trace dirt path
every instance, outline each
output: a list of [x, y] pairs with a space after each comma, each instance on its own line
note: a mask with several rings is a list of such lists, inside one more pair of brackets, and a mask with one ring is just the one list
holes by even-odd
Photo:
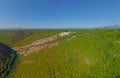
[[[14, 47], [14, 51], [15, 50], [21, 55], [27, 56], [28, 55], [34, 52], [36, 52], [46, 48], [50, 48], [51, 47], [59, 45], [58, 44], [58, 42], [51, 42], [61, 37], [66, 36], [70, 34], [70, 32], [62, 32], [56, 35], [52, 36], [49, 36], [51, 37], [41, 39], [34, 42], [30, 44], [24, 46], [18, 47]], [[50, 42], [52, 43], [49, 43]]]

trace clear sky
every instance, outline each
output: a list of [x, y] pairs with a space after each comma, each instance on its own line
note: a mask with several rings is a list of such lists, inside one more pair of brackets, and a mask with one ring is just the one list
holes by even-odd
[[120, 0], [0, 0], [0, 28], [15, 28], [19, 27], [24, 28], [88, 28], [102, 26], [117, 24], [120, 24]]

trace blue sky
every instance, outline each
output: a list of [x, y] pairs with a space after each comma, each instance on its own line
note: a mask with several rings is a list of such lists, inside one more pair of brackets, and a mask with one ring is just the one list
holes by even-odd
[[0, 0], [0, 28], [15, 28], [19, 27], [24, 28], [88, 28], [102, 26], [117, 24], [120, 24], [120, 0]]

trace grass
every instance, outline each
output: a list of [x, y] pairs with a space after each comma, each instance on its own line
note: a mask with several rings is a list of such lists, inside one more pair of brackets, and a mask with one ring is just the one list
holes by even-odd
[[[26, 45], [31, 43], [37, 40], [51, 36], [63, 31], [63, 30], [0, 30], [0, 41], [13, 47], [16, 47]], [[21, 32], [22, 31], [24, 35], [25, 34], [28, 34], [32, 32], [33, 33], [29, 35], [19, 39], [19, 37], [16, 41], [12, 42], [11, 42], [13, 35], [17, 32], [15, 31], [20, 31]]]
[[29, 44], [35, 41], [43, 38], [47, 38], [48, 37], [56, 34], [62, 31], [63, 30], [36, 30], [38, 31], [33, 31], [35, 32], [31, 35], [23, 39], [18, 42], [17, 42], [12, 46], [21, 46]]
[[[120, 43], [115, 42], [120, 40], [120, 29], [90, 29], [88, 30], [68, 30], [66, 31], [75, 32], [68, 36], [58, 39], [59, 45], [33, 53], [28, 56], [25, 57], [21, 55], [19, 55], [19, 59], [16, 66], [15, 70], [11, 73], [10, 78], [115, 78], [118, 76], [120, 76], [120, 51]], [[28, 44], [36, 40], [44, 38], [55, 34], [61, 32], [65, 30], [53, 30], [49, 31], [43, 30], [37, 30], [31, 35], [25, 38], [20, 40], [20, 41], [13, 44], [11, 45], [16, 46], [20, 46]], [[33, 61], [35, 62], [30, 62]]]

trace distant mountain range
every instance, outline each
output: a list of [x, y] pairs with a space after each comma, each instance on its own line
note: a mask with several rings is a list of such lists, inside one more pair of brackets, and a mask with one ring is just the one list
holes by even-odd
[[10, 28], [0, 28], [0, 30], [23, 30], [25, 28], [19, 27], [14, 27]]
[[115, 25], [105, 26], [102, 28], [120, 28], [120, 23], [119, 25]]
[[[0, 30], [38, 30], [38, 29], [43, 29], [44, 30], [44, 29], [57, 29], [57, 28], [22, 28], [22, 27], [12, 27], [12, 28], [0, 28]], [[99, 28], [120, 28], [120, 24], [115, 24], [115, 25], [108, 25], [108, 26], [98, 26], [98, 27], [95, 27], [99, 29]], [[82, 28], [74, 28], [74, 27], [73, 28], [68, 28], [68, 29], [82, 29]], [[60, 29], [66, 29], [66, 28], [60, 28]], [[58, 28], [59, 29], [59, 28]], [[84, 29], [84, 28], [83, 29]]]

